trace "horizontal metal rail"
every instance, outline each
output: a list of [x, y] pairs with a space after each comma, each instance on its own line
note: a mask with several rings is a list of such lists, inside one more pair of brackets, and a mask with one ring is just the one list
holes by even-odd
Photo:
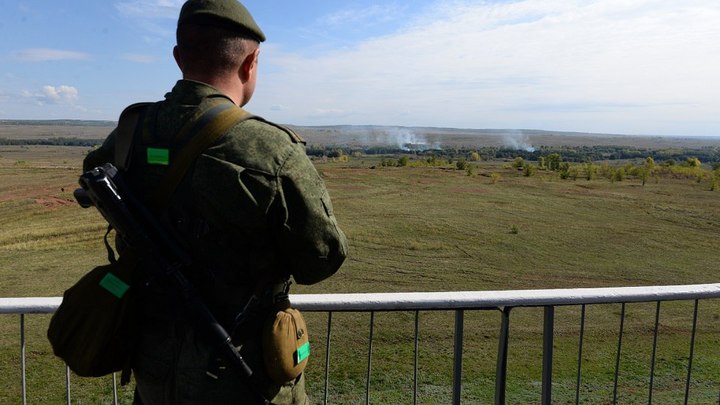
[[[435, 311], [450, 310], [455, 311], [454, 351], [453, 370], [454, 377], [452, 403], [459, 404], [461, 387], [464, 319], [464, 310], [501, 310], [500, 340], [498, 345], [495, 390], [495, 403], [500, 404], [505, 403], [505, 380], [507, 369], [508, 338], [511, 309], [521, 307], [543, 307], [545, 311], [543, 327], [543, 337], [542, 403], [552, 403], [552, 358], [554, 326], [554, 310], [556, 306], [582, 305], [575, 403], [579, 403], [579, 389], [581, 376], [585, 306], [593, 304], [622, 304], [615, 375], [615, 385], [613, 402], [617, 402], [617, 382], [622, 344], [625, 303], [650, 302], [657, 303], [653, 341], [653, 350], [648, 401], [652, 403], [653, 394], [652, 389], [661, 301], [695, 300], [695, 307], [686, 385], [685, 400], [687, 404], [692, 367], [698, 300], [720, 299], [720, 283], [712, 284], [635, 287], [492, 291], [388, 293], [329, 294], [293, 294], [290, 298], [294, 306], [306, 312], [328, 312], [327, 329], [324, 402], [328, 403], [328, 393], [330, 358], [330, 343], [332, 331], [332, 313], [337, 312], [367, 312], [371, 314], [370, 322], [365, 402], [370, 404], [370, 377], [372, 370], [374, 319], [375, 312], [390, 311], [415, 311], [415, 358], [413, 382], [413, 402], [417, 401], [418, 341], [418, 311]], [[25, 371], [24, 315], [29, 314], [54, 312], [62, 301], [61, 297], [41, 298], [0, 298], [0, 314], [21, 314], [21, 358], [23, 403], [25, 403]], [[67, 398], [69, 402], [70, 394], [68, 384]]]
[[308, 311], [393, 311], [426, 310], [481, 309], [494, 309], [508, 307], [534, 307], [631, 302], [647, 302], [720, 298], [720, 283], [708, 284], [638, 287], [525, 290], [490, 291], [471, 291], [392, 293], [322, 294], [313, 294], [291, 295], [291, 303], [300, 309]]
[[[368, 312], [373, 311], [440, 310], [465, 309], [494, 309], [508, 307], [534, 307], [632, 302], [648, 302], [720, 298], [720, 283], [708, 284], [632, 287], [560, 289], [528, 290], [472, 291], [388, 293], [318, 294], [290, 294], [292, 305], [302, 310], [325, 312], [352, 311]], [[0, 313], [53, 313], [62, 301], [62, 297], [21, 297], [19, 298], [0, 298]]]

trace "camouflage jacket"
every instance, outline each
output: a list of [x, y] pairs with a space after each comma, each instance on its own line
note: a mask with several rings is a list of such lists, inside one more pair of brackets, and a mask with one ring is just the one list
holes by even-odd
[[[271, 274], [275, 280], [291, 277], [299, 284], [314, 284], [334, 274], [347, 255], [347, 238], [338, 227], [328, 193], [321, 178], [306, 154], [303, 142], [293, 133], [263, 120], [251, 119], [238, 123], [196, 159], [172, 199], [170, 211], [191, 212], [202, 224], [193, 223], [179, 231], [181, 237], [193, 239], [191, 245], [196, 256], [203, 259], [202, 273], [189, 276], [222, 324], [228, 325], [258, 281]], [[172, 139], [194, 115], [207, 104], [226, 97], [213, 87], [194, 81], [180, 80], [164, 100], [150, 105], [141, 121], [147, 132], [158, 138]], [[177, 319], [171, 304], [163, 301], [163, 295], [155, 291], [145, 299], [146, 327], [141, 340], [153, 341], [153, 335], [163, 334], [162, 318]], [[134, 362], [139, 386], [148, 372], [163, 373], [155, 366], [163, 363], [162, 352], [168, 345], [141, 344], [141, 359]], [[101, 147], [89, 153], [83, 163], [84, 171], [114, 160], [116, 130], [110, 134]], [[303, 402], [304, 384], [291, 384], [290, 388], [266, 387], [278, 403]], [[148, 166], [143, 168], [141, 194], [153, 189], [161, 175], [162, 167]], [[256, 353], [247, 353], [252, 366], [257, 368]], [[250, 348], [257, 344], [252, 338], [246, 346]], [[175, 353], [166, 355], [164, 361], [179, 355]], [[178, 383], [177, 390], [185, 388]], [[156, 391], [169, 391], [166, 387]]]
[[[189, 199], [191, 205], [210, 225], [208, 233], [200, 235], [202, 255], [214, 265], [233, 273], [225, 277], [238, 277], [246, 283], [269, 272], [281, 275], [291, 275], [298, 284], [314, 284], [335, 273], [344, 260], [347, 250], [347, 241], [336, 221], [329, 196], [322, 180], [305, 152], [304, 145], [300, 139], [272, 124], [259, 120], [251, 119], [238, 124], [216, 143], [201, 154], [187, 175], [189, 187], [185, 188], [187, 194], [179, 197]], [[224, 96], [211, 86], [182, 79], [145, 118], [145, 125], [152, 127], [151, 132], [160, 136], [174, 136], [202, 104], [213, 98]], [[84, 161], [84, 170], [113, 161], [115, 132], [112, 132], [100, 148], [91, 152]]]

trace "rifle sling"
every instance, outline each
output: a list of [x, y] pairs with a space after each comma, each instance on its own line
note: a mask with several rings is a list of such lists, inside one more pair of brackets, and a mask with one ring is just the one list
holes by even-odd
[[118, 123], [116, 134], [114, 150], [114, 162], [116, 167], [124, 171], [127, 170], [129, 165], [133, 141], [139, 129], [139, 125], [143, 120], [147, 107], [153, 103], [145, 102], [130, 104], [121, 114]]
[[167, 207], [174, 192], [189, 168], [199, 155], [224, 135], [231, 127], [240, 122], [253, 117], [254, 116], [231, 103], [224, 102], [208, 109], [197, 119], [185, 125], [177, 137], [184, 140], [185, 131], [194, 132], [187, 144], [174, 156], [168, 169], [153, 196], [153, 200], [156, 207], [161, 208]]
[[[232, 126], [245, 120], [256, 117], [223, 98], [219, 98], [210, 102], [210, 106], [200, 111], [183, 126], [173, 139], [177, 140], [190, 139], [172, 159], [163, 179], [153, 195], [151, 200], [156, 208], [162, 209], [167, 207], [174, 192], [189, 168], [198, 156], [226, 133]], [[148, 106], [153, 103], [136, 103], [126, 108], [121, 115], [118, 125], [115, 142], [115, 165], [123, 171], [128, 170], [130, 164], [132, 145], [143, 127], [144, 116]]]

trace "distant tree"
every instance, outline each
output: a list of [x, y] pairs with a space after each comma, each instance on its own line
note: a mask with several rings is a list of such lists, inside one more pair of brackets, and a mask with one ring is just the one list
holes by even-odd
[[717, 178], [713, 177], [710, 182], [710, 191], [716, 191], [718, 187], [718, 182]]
[[547, 166], [550, 170], [555, 171], [556, 171], [560, 170], [561, 156], [557, 153], [551, 153], [547, 158]]
[[712, 172], [710, 179], [710, 191], [716, 191], [720, 186], [720, 167]]
[[655, 163], [654, 159], [650, 156], [648, 156], [645, 160], [645, 167], [650, 171], [652, 171], [655, 167]]
[[459, 158], [456, 162], [456, 169], [459, 170], [467, 170], [468, 166], [470, 165], [465, 158]]
[[613, 181], [623, 181], [626, 175], [625, 169], [623, 168], [616, 168], [613, 175]]
[[599, 171], [601, 176], [609, 180], [611, 180], [614, 175], [614, 169], [606, 162], [604, 162], [600, 167]]
[[649, 178], [650, 173], [650, 169], [646, 167], [641, 167], [636, 171], [636, 175], [641, 181], [641, 185], [644, 187], [648, 178]]
[[687, 166], [692, 167], [700, 167], [701, 165], [701, 163], [699, 159], [694, 157], [690, 157], [686, 159]]
[[578, 166], [572, 165], [574, 166], [570, 166], [568, 170], [568, 177], [574, 181], [576, 181], [579, 176], [579, 174], [580, 170]]
[[570, 176], [570, 164], [567, 162], [563, 162], [561, 163], [560, 163], [557, 170], [559, 173], [561, 179], [568, 179]]
[[585, 165], [584, 169], [585, 175], [586, 180], [590, 181], [591, 180], [596, 176], [597, 172], [597, 167], [591, 162], [587, 162]]
[[534, 175], [537, 171], [537, 167], [536, 166], [529, 163], [525, 163], [523, 166], [523, 173], [525, 177], [530, 177]]

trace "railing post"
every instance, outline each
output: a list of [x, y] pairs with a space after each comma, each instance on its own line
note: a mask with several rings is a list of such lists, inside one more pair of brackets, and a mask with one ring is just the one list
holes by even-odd
[[684, 405], [688, 404], [692, 372], [694, 354], [695, 344], [695, 338], [697, 329], [697, 325], [698, 305], [699, 300], [695, 299], [694, 303], [693, 318], [690, 345], [690, 351], [688, 361], [688, 367], [686, 383], [685, 390]]
[[654, 325], [653, 342], [651, 359], [651, 363], [649, 383], [648, 404], [650, 405], [652, 404], [653, 396], [654, 380], [656, 361], [657, 345], [657, 341], [659, 326], [660, 309], [661, 305], [661, 301], [657, 301], [656, 306], [655, 324]]
[[323, 404], [328, 404], [329, 392], [329, 378], [330, 356], [331, 339], [332, 323], [332, 316], [333, 312], [331, 310], [328, 314], [327, 326], [326, 347], [325, 371], [324, 386], [324, 399]]
[[419, 311], [415, 310], [415, 320], [414, 343], [414, 365], [413, 388], [413, 405], [417, 405], [418, 391], [418, 378], [419, 356]]
[[25, 351], [25, 326], [24, 317], [25, 315], [21, 313], [20, 316], [20, 345], [21, 367], [21, 385], [22, 403], [23, 405], [27, 404], [26, 391], [26, 374]]
[[496, 377], [495, 398], [495, 405], [501, 405], [505, 404], [506, 385], [507, 365], [509, 334], [509, 327], [511, 307], [505, 307], [501, 309], [501, 328], [499, 340], [499, 345], [497, 357]]
[[67, 405], [71, 405], [71, 399], [70, 378], [70, 369], [67, 365], [65, 368], [65, 373], [66, 393], [66, 403]]
[[625, 301], [621, 305], [620, 324], [618, 337], [618, 341], [616, 357], [615, 371], [614, 375], [613, 394], [613, 404], [617, 404], [618, 394], [618, 382], [619, 378], [620, 364], [622, 348], [622, 342], [624, 327], [625, 312], [626, 306]]
[[454, 357], [453, 404], [458, 405], [460, 404], [461, 397], [462, 375], [463, 338], [464, 328], [464, 310], [455, 310], [455, 326]]
[[544, 405], [551, 405], [552, 401], [552, 372], [553, 350], [554, 318], [554, 306], [546, 306], [544, 309], [544, 321], [543, 344], [543, 358], [542, 381], [542, 398], [541, 403]]
[[118, 405], [118, 401], [117, 382], [117, 378], [116, 373], [112, 373], [112, 377], [113, 397], [113, 405]]
[[365, 401], [366, 405], [370, 405], [370, 384], [372, 369], [372, 353], [373, 349], [374, 329], [374, 322], [375, 312], [371, 310], [370, 315], [370, 325], [368, 351], [368, 358], [366, 378], [366, 399]]
[[580, 400], [580, 391], [582, 375], [582, 366], [583, 346], [584, 340], [585, 320], [586, 306], [584, 303], [581, 308], [581, 315], [579, 336], [578, 349], [577, 376], [576, 383], [575, 404], [578, 405]]

